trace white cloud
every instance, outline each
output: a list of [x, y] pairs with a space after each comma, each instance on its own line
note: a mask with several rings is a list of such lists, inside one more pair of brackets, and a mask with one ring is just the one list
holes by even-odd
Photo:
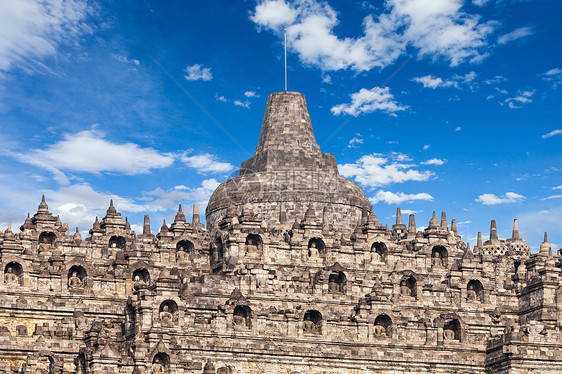
[[250, 103], [249, 101], [245, 101], [243, 102], [239, 100], [234, 100], [234, 105], [237, 106], [243, 107], [249, 109], [250, 105]]
[[540, 137], [544, 139], [552, 138], [554, 136], [558, 135], [562, 135], [562, 130], [560, 129], [555, 129], [557, 130], [553, 130], [547, 134], [544, 134], [544, 135]]
[[463, 127], [459, 126], [455, 128], [455, 132], [459, 132], [463, 129], [461, 128]]
[[411, 214], [415, 214], [421, 212], [417, 210], [403, 209], [401, 209], [401, 213], [403, 214], [407, 214], [407, 215]]
[[433, 158], [433, 159], [428, 160], [420, 163], [420, 164], [425, 165], [433, 165], [440, 166], [446, 163], [448, 161], [444, 159]]
[[481, 7], [485, 6], [488, 2], [490, 0], [472, 0], [472, 3], [477, 6]]
[[364, 139], [358, 137], [354, 137], [349, 141], [348, 146], [348, 148], [357, 148], [358, 146], [359, 145], [364, 143]]
[[513, 97], [505, 99], [503, 103], [507, 103], [510, 109], [517, 109], [521, 108], [520, 104], [524, 104], [531, 103], [532, 101], [531, 97], [535, 94], [535, 90], [531, 90], [533, 91], [519, 91], [517, 95]]
[[92, 31], [86, 23], [86, 19], [91, 10], [86, 1], [80, 0], [48, 1], [24, 0], [16, 1], [0, 1], [0, 70], [6, 71], [15, 66], [36, 65], [35, 59], [41, 59], [55, 55], [60, 45], [68, 43], [74, 43], [83, 34]]
[[48, 190], [44, 191], [49, 205], [49, 209], [56, 215], [60, 215], [63, 222], [68, 222], [72, 232], [75, 227], [85, 230], [91, 228], [96, 216], [103, 217], [109, 204], [110, 199], [113, 199], [115, 208], [122, 213], [124, 218], [127, 212], [134, 213], [153, 211], [161, 211], [165, 210], [163, 207], [152, 204], [137, 204], [131, 199], [123, 197], [107, 192], [100, 192], [96, 191], [87, 183], [76, 184], [62, 187], [57, 190]]
[[494, 28], [495, 22], [482, 23], [479, 16], [461, 11], [462, 0], [389, 0], [384, 3], [384, 10], [378, 14], [370, 14], [362, 20], [363, 35], [355, 38], [337, 36], [334, 31], [339, 22], [337, 13], [328, 3], [315, 0], [261, 0], [250, 19], [261, 29], [267, 29], [282, 35], [283, 28], [287, 29], [288, 47], [296, 52], [303, 63], [316, 66], [325, 71], [347, 69], [362, 71], [388, 66], [405, 53], [409, 46], [417, 50], [419, 58], [444, 59], [454, 66], [466, 61], [480, 61], [486, 57], [487, 38]]
[[554, 195], [547, 197], [540, 200], [546, 200], [555, 199], [562, 198], [562, 195]]
[[485, 84], [489, 85], [506, 81], [508, 79], [502, 76], [500, 76], [498, 75], [493, 78], [485, 80], [484, 81]]
[[562, 189], [562, 185], [558, 186], [552, 187], [552, 190], [561, 190]]
[[275, 0], [271, 1], [265, 1], [257, 5], [254, 13], [251, 17], [251, 20], [255, 23], [265, 28], [276, 29], [280, 27], [285, 27], [294, 22], [297, 17], [297, 10], [292, 7], [283, 0]]
[[437, 77], [434, 77], [430, 75], [426, 75], [428, 76], [416, 77], [412, 79], [415, 82], [420, 83], [422, 84], [424, 88], [430, 88], [434, 89], [440, 87], [449, 87], [456, 86], [456, 83], [452, 81], [445, 81], [441, 78]]
[[115, 55], [115, 57], [119, 62], [126, 63], [131, 63], [138, 66], [139, 64], [140, 66], [140, 61], [136, 59], [130, 59], [125, 56]]
[[217, 156], [207, 153], [198, 155], [188, 156], [186, 152], [179, 159], [184, 162], [188, 166], [195, 169], [198, 173], [202, 174], [211, 173], [226, 173], [234, 169], [234, 167], [232, 164], [224, 162], [219, 162]]
[[353, 179], [362, 186], [371, 187], [377, 187], [409, 181], [427, 181], [435, 174], [430, 171], [421, 171], [413, 169], [414, 165], [403, 162], [410, 160], [407, 155], [400, 154], [382, 155], [377, 153], [363, 156], [354, 163], [350, 164], [337, 165], [342, 176]]
[[227, 100], [224, 96], [220, 95], [219, 97], [218, 93], [216, 94], [215, 95], [215, 99], [218, 101], [224, 102], [228, 102], [228, 98]]
[[561, 135], [562, 133], [562, 129], [557, 129], [541, 136], [543, 140], [557, 135]]
[[431, 89], [451, 87], [458, 88], [463, 84], [469, 84], [474, 81], [477, 75], [475, 72], [470, 72], [462, 76], [456, 75], [448, 79], [444, 79], [439, 77], [435, 77], [431, 75], [413, 78], [412, 81], [422, 84], [424, 88], [433, 88]]
[[553, 68], [542, 74], [542, 79], [548, 81], [552, 82], [552, 86], [553, 88], [557, 88], [561, 83], [562, 85], [562, 69], [558, 68]]
[[501, 44], [506, 44], [508, 43], [516, 40], [533, 34], [533, 31], [531, 27], [522, 27], [514, 30], [506, 34], [502, 35], [498, 38], [498, 43]]
[[188, 74], [184, 75], [185, 79], [189, 81], [195, 81], [197, 80], [208, 81], [212, 80], [213, 76], [210, 68], [204, 67], [199, 64], [194, 64], [194, 65], [186, 67], [184, 71]]
[[475, 201], [480, 202], [485, 205], [494, 205], [508, 203], [513, 203], [521, 201], [526, 198], [522, 195], [512, 192], [508, 192], [502, 197], [497, 196], [494, 194], [483, 194], [478, 197]]
[[204, 209], [211, 195], [220, 183], [214, 179], [207, 179], [202, 181], [201, 186], [195, 188], [187, 187], [182, 185], [176, 186], [173, 189], [165, 190], [160, 187], [152, 191], [146, 193], [145, 195], [154, 200], [147, 204], [164, 207], [171, 209], [177, 207], [178, 203], [187, 202], [200, 204], [200, 209], [204, 211]]
[[104, 139], [105, 134], [95, 129], [82, 131], [75, 134], [66, 134], [63, 139], [43, 149], [32, 149], [24, 153], [10, 153], [22, 162], [42, 168], [52, 172], [59, 183], [68, 184], [68, 178], [62, 171], [95, 173], [114, 172], [130, 175], [149, 173], [151, 169], [169, 167], [174, 161], [174, 156], [170, 154], [163, 154], [151, 148], [141, 148], [138, 144], [131, 143], [117, 144]]
[[394, 100], [394, 97], [390, 92], [388, 87], [375, 87], [369, 90], [364, 88], [362, 88], [359, 92], [351, 94], [351, 103], [347, 104], [340, 104], [330, 108], [333, 114], [338, 115], [345, 113], [356, 117], [361, 113], [368, 113], [378, 110], [383, 111], [391, 115], [398, 111], [404, 111], [409, 107], [401, 105]]
[[254, 98], [260, 97], [260, 95], [254, 91], [246, 91], [244, 94], [245, 96], [249, 98], [253, 98], [256, 97]]
[[428, 150], [430, 147], [430, 145], [424, 145], [423, 148], [424, 151]]
[[[412, 202], [418, 200], [429, 201], [433, 200], [433, 196], [427, 193], [407, 194], [401, 192], [395, 193], [388, 191], [379, 190], [375, 195], [369, 199], [372, 204], [375, 204], [379, 202], [383, 202], [389, 205], [395, 205]], [[403, 213], [407, 213], [405, 210]]]

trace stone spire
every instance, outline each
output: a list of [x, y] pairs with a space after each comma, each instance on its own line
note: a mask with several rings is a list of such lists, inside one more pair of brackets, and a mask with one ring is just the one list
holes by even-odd
[[551, 245], [548, 241], [547, 234], [547, 232], [545, 232], [544, 235], [544, 240], [542, 244], [540, 245], [540, 249], [539, 254], [550, 256], [552, 256]]
[[498, 239], [498, 235], [496, 226], [496, 222], [495, 220], [491, 220], [490, 231], [490, 241], [497, 241]]
[[76, 231], [74, 235], [73, 234], [73, 239], [76, 241], [81, 241], [81, 235], [79, 231], [78, 227], [76, 227]]
[[192, 223], [193, 225], [200, 224], [200, 219], [199, 208], [198, 204], [194, 204], [193, 207]]
[[400, 207], [397, 207], [396, 214], [396, 225], [402, 225], [402, 218], [401, 211]]
[[452, 219], [451, 224], [451, 230], [456, 236], [457, 232], [457, 226], [456, 219]]
[[520, 238], [519, 235], [518, 220], [516, 219], [514, 219], [513, 226], [512, 235], [512, 239], [518, 239]]
[[446, 213], [443, 211], [441, 214], [441, 229], [446, 230], [448, 230], [448, 227], [446, 217]]
[[181, 204], [179, 204], [179, 208], [174, 220], [174, 222], [186, 222], [186, 218], [182, 210], [182, 208]]
[[106, 216], [112, 216], [117, 214], [117, 212], [115, 208], [114, 207], [113, 201], [114, 200], [110, 199], [110, 204], [108, 210], [107, 208]]
[[371, 206], [369, 215], [367, 218], [367, 225], [371, 226], [375, 226], [379, 224], [376, 214], [374, 212], [373, 206]]
[[402, 223], [402, 217], [401, 210], [398, 206], [396, 212], [396, 223], [392, 226], [392, 230], [400, 236], [401, 236], [407, 233], [407, 228], [405, 227], [407, 226]]
[[45, 200], [45, 196], [43, 193], [42, 198], [42, 200], [38, 207], [38, 212], [36, 213], [48, 213], [48, 206]]
[[334, 174], [338, 173], [334, 155], [321, 153], [320, 148], [316, 142], [305, 98], [301, 93], [285, 91], [271, 94], [268, 100], [259, 140], [254, 156], [242, 164], [240, 174], [251, 173], [269, 170], [320, 170]]
[[477, 241], [477, 245], [475, 246], [479, 249], [481, 249], [483, 245], [482, 238], [482, 233], [480, 232], [478, 232]]
[[166, 221], [164, 218], [163, 223], [160, 229], [160, 233], [167, 233], [169, 232], [169, 228], [166, 223]]
[[410, 214], [409, 217], [409, 226], [408, 231], [409, 233], [413, 233], [415, 234], [417, 230], [416, 227], [415, 216], [414, 214]]
[[439, 227], [439, 223], [436, 217], [436, 215], [435, 211], [433, 211], [433, 215], [430, 221], [429, 222], [428, 228], [431, 229], [435, 229]]
[[149, 215], [144, 215], [143, 232], [143, 236], [147, 236], [152, 234], [151, 233], [150, 220]]

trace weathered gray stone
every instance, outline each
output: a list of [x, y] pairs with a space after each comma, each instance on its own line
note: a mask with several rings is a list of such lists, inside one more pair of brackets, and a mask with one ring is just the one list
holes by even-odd
[[146, 217], [142, 235], [137, 236], [111, 202], [105, 218], [95, 221], [85, 241], [78, 232], [71, 236], [67, 227], [49, 212], [44, 196], [36, 214], [26, 219], [19, 233], [0, 231], [0, 373], [203, 373], [207, 374], [390, 373], [562, 373], [562, 256], [553, 254], [546, 237], [538, 254], [531, 254], [515, 220], [511, 239], [500, 240], [493, 220], [489, 240], [483, 244], [480, 233], [474, 251], [457, 235], [455, 219], [448, 230], [445, 212], [439, 225], [435, 212], [426, 230], [417, 231], [413, 214], [406, 229], [399, 208], [392, 230], [378, 220], [360, 187], [337, 174], [334, 156], [322, 154], [314, 138], [303, 95], [287, 92], [271, 95], [255, 157], [245, 162], [239, 176], [221, 184], [213, 196], [207, 211], [207, 229], [200, 223], [197, 206], [189, 223], [180, 208], [169, 228], [165, 222], [155, 236]]

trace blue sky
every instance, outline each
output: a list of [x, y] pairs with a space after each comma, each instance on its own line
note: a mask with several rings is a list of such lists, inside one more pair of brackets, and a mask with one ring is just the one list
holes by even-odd
[[562, 4], [558, 1], [476, 0], [398, 0], [376, 1], [345, 0], [189, 1], [101, 1], [67, 0], [46, 3], [30, 0], [0, 2], [0, 138], [2, 169], [0, 173], [0, 228], [12, 223], [15, 232], [29, 211], [33, 214], [44, 192], [52, 212], [83, 232], [90, 228], [96, 215], [103, 216], [110, 198], [138, 231], [144, 214], [150, 214], [154, 231], [166, 220], [171, 221], [180, 202], [188, 213], [194, 201], [204, 206], [214, 188], [252, 155], [258, 139], [268, 94], [283, 90], [283, 28], [288, 33], [289, 90], [305, 93], [317, 140], [324, 152], [335, 153], [341, 174], [358, 182], [370, 198], [379, 219], [392, 225], [397, 205], [404, 213], [415, 212], [418, 227], [427, 225], [433, 211], [446, 211], [448, 220], [456, 218], [462, 238], [474, 245], [478, 230], [487, 238], [490, 219], [497, 219], [500, 237], [510, 237], [513, 218], [519, 218], [521, 234], [537, 250], [545, 230], [556, 251], [562, 244], [562, 122], [562, 53], [560, 44]]

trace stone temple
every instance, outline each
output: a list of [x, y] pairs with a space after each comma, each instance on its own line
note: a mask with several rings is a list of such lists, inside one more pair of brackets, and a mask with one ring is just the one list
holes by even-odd
[[207, 226], [201, 225], [197, 206], [190, 223], [180, 208], [170, 226], [164, 223], [154, 235], [146, 215], [143, 233], [137, 236], [111, 202], [104, 218], [95, 221], [86, 239], [51, 214], [45, 199], [15, 234], [10, 227], [0, 232], [0, 373], [125, 373], [256, 374], [469, 373], [562, 373], [562, 255], [553, 253], [546, 236], [539, 252], [532, 255], [514, 220], [512, 237], [500, 240], [493, 220], [488, 239], [470, 248], [457, 233], [455, 220], [448, 222], [445, 213], [431, 219], [425, 230], [418, 232], [413, 214], [404, 225], [399, 208], [394, 225], [380, 223], [361, 187], [339, 175], [334, 155], [322, 153], [316, 142], [303, 94], [283, 92], [270, 95], [255, 156], [242, 163], [240, 174], [217, 187], [205, 211]]

